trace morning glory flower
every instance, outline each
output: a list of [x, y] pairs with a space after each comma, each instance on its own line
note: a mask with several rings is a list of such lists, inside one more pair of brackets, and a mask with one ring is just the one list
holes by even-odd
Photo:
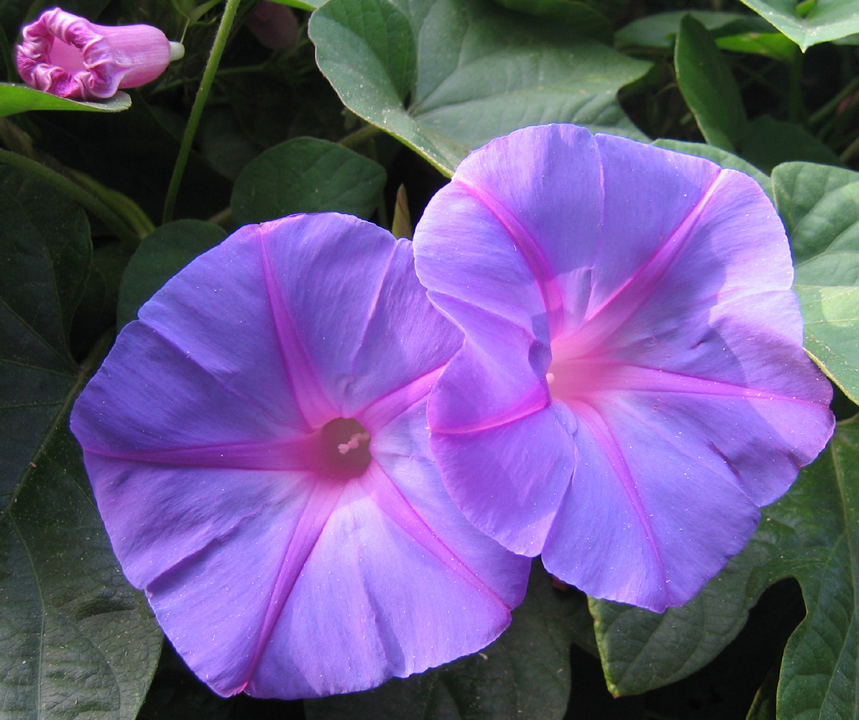
[[659, 610], [685, 603], [742, 548], [757, 527], [759, 508], [779, 498], [826, 443], [832, 431], [831, 386], [802, 350], [803, 330], [787, 240], [775, 209], [752, 178], [706, 161], [566, 124], [523, 129], [473, 152], [428, 206], [415, 233], [416, 268], [432, 302], [465, 333], [464, 345], [443, 372], [429, 400], [431, 445], [451, 497], [475, 525], [516, 553], [541, 556], [548, 571], [592, 595]]
[[182, 57], [185, 48], [179, 43], [169, 41], [160, 29], [144, 24], [125, 26], [101, 26], [55, 7], [44, 12], [37, 20], [22, 29], [23, 43], [17, 47], [16, 59], [18, 71], [24, 82], [36, 89], [62, 97], [80, 100], [106, 99], [115, 95], [118, 89], [136, 87], [146, 84], [162, 74], [170, 62]]
[[411, 244], [353, 216], [322, 214], [297, 216], [243, 228], [184, 269], [139, 310], [139, 319], [124, 328], [108, 358], [76, 402], [71, 420], [112, 546], [130, 582], [145, 592], [163, 630], [193, 671], [222, 696], [243, 691], [261, 697], [300, 698], [361, 690], [444, 663], [485, 646], [505, 629], [526, 588], [529, 563], [477, 531], [453, 505], [430, 458], [425, 410], [427, 394], [462, 336], [431, 307], [414, 273]]

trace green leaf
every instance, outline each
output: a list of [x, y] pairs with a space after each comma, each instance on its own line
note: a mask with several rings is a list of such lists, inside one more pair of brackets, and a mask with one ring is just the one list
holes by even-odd
[[613, 41], [613, 35], [611, 23], [606, 17], [596, 10], [589, 6], [573, 0], [494, 0], [499, 4], [508, 9], [526, 13], [539, 17], [565, 23], [570, 26], [582, 37], [588, 37], [610, 45]]
[[791, 242], [796, 271], [794, 288], [800, 298], [805, 325], [805, 347], [823, 369], [855, 403], [859, 398], [859, 174], [847, 170], [808, 163], [787, 163], [777, 167], [773, 173], [776, 204], [784, 220]]
[[745, 111], [738, 86], [723, 56], [705, 27], [691, 15], [687, 15], [681, 21], [675, 49], [675, 63], [678, 85], [707, 142], [728, 151], [735, 152], [741, 141], [746, 122]]
[[0, 83], [0, 118], [19, 113], [36, 110], [72, 110], [94, 112], [116, 112], [128, 109], [131, 105], [131, 98], [127, 93], [119, 92], [111, 99], [103, 101], [78, 101], [60, 97], [34, 89], [26, 85], [7, 83]]
[[161, 226], [143, 240], [128, 264], [120, 285], [117, 307], [117, 327], [122, 327], [136, 318], [138, 309], [172, 277], [199, 255], [220, 243], [226, 236], [225, 230], [215, 225], [199, 220], [186, 219], [171, 222]]
[[791, 637], [785, 649], [778, 691], [778, 716], [780, 720], [815, 718], [831, 720], [854, 720], [859, 714], [859, 425], [854, 419], [841, 424], [828, 449], [815, 464], [805, 470], [795, 489], [770, 512], [773, 536], [781, 535], [773, 565], [784, 574], [792, 574], [800, 581], [808, 614]]
[[775, 664], [768, 673], [763, 683], [756, 694], [751, 707], [746, 717], [746, 720], [777, 720], [776, 709], [776, 700], [777, 688], [779, 677], [779, 665]]
[[802, 588], [808, 614], [792, 636], [785, 651], [779, 693], [779, 720], [806, 718], [852, 719], [857, 711], [857, 669], [859, 662], [857, 595], [859, 588], [859, 443], [859, 426], [853, 421], [841, 424], [832, 442], [814, 464], [802, 470], [793, 488], [778, 502], [764, 509], [759, 528], [745, 549], [690, 602], [660, 615], [621, 604], [591, 600], [596, 635], [609, 688], [616, 694], [640, 693], [679, 680], [705, 665], [733, 639], [746, 620], [747, 612], [767, 586], [785, 577], [796, 577]]
[[247, 165], [236, 180], [232, 197], [233, 216], [237, 224], [258, 223], [300, 212], [318, 212], [331, 211], [351, 214], [367, 219], [380, 203], [386, 179], [385, 170], [378, 164], [340, 145], [316, 138], [297, 138], [280, 144], [265, 151]]
[[662, 615], [624, 604], [590, 599], [590, 609], [595, 621], [595, 633], [608, 689], [615, 695], [639, 694], [675, 682], [690, 675], [710, 663], [737, 635], [746, 623], [748, 612], [767, 585], [757, 571], [769, 560], [769, 552], [753, 538], [743, 552], [731, 560], [722, 571], [691, 600], [682, 607], [670, 608]]
[[720, 49], [740, 53], [755, 54], [770, 58], [787, 63], [793, 62], [797, 49], [796, 44], [780, 32], [764, 32], [750, 31], [727, 36], [716, 37], [715, 42]]
[[[650, 47], [669, 49], [673, 46], [683, 18], [688, 15], [693, 17], [712, 33], [712, 37], [718, 37], [720, 33], [714, 32], [726, 27], [733, 26], [739, 22], [747, 22], [750, 17], [736, 13], [695, 10], [682, 10], [651, 14], [630, 23], [616, 33], [616, 39], [622, 45]], [[755, 18], [761, 22], [761, 27], [748, 29], [760, 32], [772, 31], [772, 26], [761, 19]]]
[[68, 429], [68, 412], [91, 367], [78, 369], [68, 351], [68, 335], [74, 311], [83, 291], [92, 252], [86, 218], [82, 210], [42, 182], [5, 168], [0, 169], [0, 338], [0, 528], [0, 689], [4, 713], [15, 717], [79, 718], [82, 713], [105, 719], [132, 720], [139, 709], [156, 664], [162, 639], [141, 595], [128, 586], [114, 558], [93, 500], [82, 462], [80, 449]]
[[737, 52], [762, 55], [785, 62], [792, 61], [797, 45], [759, 16], [749, 16], [736, 13], [695, 10], [683, 11], [673, 11], [649, 15], [634, 21], [617, 32], [616, 39], [621, 46], [637, 46], [670, 49], [674, 46], [682, 18], [689, 14], [708, 29], [717, 46], [721, 49]]
[[742, 156], [765, 172], [771, 172], [776, 165], [790, 161], [803, 161], [843, 167], [844, 164], [835, 152], [797, 124], [777, 120], [767, 115], [761, 115], [747, 124], [742, 134], [740, 151]]
[[564, 717], [570, 690], [569, 644], [576, 638], [584, 644], [592, 643], [592, 629], [584, 596], [576, 591], [561, 592], [553, 588], [551, 577], [536, 560], [533, 565], [527, 596], [521, 606], [513, 611], [513, 623], [499, 639], [481, 652], [404, 680], [394, 679], [374, 691], [309, 701], [305, 705], [308, 720], [484, 720], [521, 717], [530, 720], [560, 720]]
[[623, 55], [599, 43], [577, 37], [560, 24], [504, 10], [488, 0], [329, 0], [311, 18], [310, 35], [316, 45], [318, 65], [350, 110], [406, 143], [449, 176], [469, 151], [518, 128], [537, 123], [572, 122], [592, 129], [644, 139], [615, 101], [618, 88], [642, 76], [650, 65]]
[[812, 45], [827, 41], [834, 40], [859, 32], [859, 17], [855, 0], [821, 0], [813, 3], [807, 14], [801, 15], [797, 10], [798, 3], [794, 0], [741, 0], [748, 6], [757, 12], [800, 46], [803, 51]]

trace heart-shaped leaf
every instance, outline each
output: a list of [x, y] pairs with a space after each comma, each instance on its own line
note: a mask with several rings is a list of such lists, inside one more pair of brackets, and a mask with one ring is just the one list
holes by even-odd
[[330, 0], [313, 13], [309, 33], [317, 48], [317, 63], [346, 105], [355, 113], [403, 141], [449, 176], [469, 151], [522, 126], [551, 122], [572, 122], [592, 129], [644, 139], [615, 101], [618, 88], [644, 75], [650, 64], [627, 57], [595, 41], [579, 38], [562, 24], [507, 11], [489, 0]]
[[68, 336], [74, 310], [83, 292], [92, 252], [87, 221], [83, 211], [44, 183], [3, 167], [0, 171], [0, 427], [0, 693], [4, 713], [12, 717], [78, 718], [83, 713], [106, 720], [132, 720], [140, 707], [160, 653], [161, 635], [141, 596], [126, 583], [115, 560], [93, 500], [78, 446], [68, 429], [68, 410], [92, 367], [78, 368], [68, 352]]
[[611, 44], [613, 40], [612, 26], [609, 20], [598, 11], [586, 4], [572, 0], [496, 0], [500, 5], [509, 9], [560, 22], [565, 23], [571, 27], [581, 36], [595, 39], [607, 44]]
[[[827, 41], [834, 40], [859, 32], [859, 17], [855, 0], [815, 0], [799, 3], [794, 0], [741, 0], [748, 6], [757, 12], [801, 47], [803, 51], [812, 45]], [[798, 8], [811, 8], [807, 13], [800, 13]]]
[[232, 196], [233, 215], [237, 224], [259, 223], [299, 212], [320, 212], [331, 211], [351, 214], [367, 219], [380, 202], [386, 179], [385, 170], [377, 163], [335, 143], [313, 138], [297, 138], [280, 144], [265, 151], [247, 165], [236, 180]]
[[790, 237], [796, 272], [794, 288], [800, 298], [805, 325], [805, 347], [825, 371], [853, 401], [859, 400], [859, 173], [827, 166], [808, 163], [786, 163], [777, 167], [772, 174], [776, 203]]

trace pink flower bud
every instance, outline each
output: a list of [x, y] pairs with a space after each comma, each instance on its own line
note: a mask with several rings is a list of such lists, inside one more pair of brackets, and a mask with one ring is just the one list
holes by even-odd
[[148, 25], [104, 26], [94, 24], [85, 19], [56, 8], [44, 12], [37, 20], [22, 30], [23, 42], [17, 48], [17, 68], [23, 80], [32, 87], [58, 96], [82, 100], [111, 98], [119, 89], [141, 86], [157, 78], [171, 61], [182, 57], [184, 49], [180, 43], [171, 43], [160, 29]]

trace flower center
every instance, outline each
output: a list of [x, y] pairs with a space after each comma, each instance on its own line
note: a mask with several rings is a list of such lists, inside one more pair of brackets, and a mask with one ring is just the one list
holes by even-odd
[[63, 41], [58, 38], [54, 38], [52, 46], [49, 52], [49, 63], [56, 66], [60, 67], [70, 73], [81, 71], [87, 69], [82, 51], [76, 47]]
[[336, 418], [322, 427], [321, 434], [326, 470], [333, 477], [340, 480], [345, 480], [362, 475], [370, 464], [371, 456], [369, 447], [370, 435], [358, 421], [352, 418]]
[[597, 360], [576, 357], [571, 355], [570, 349], [563, 346], [557, 347], [554, 342], [552, 346], [553, 358], [546, 373], [546, 380], [550, 394], [553, 398], [562, 400], [569, 405], [603, 389], [607, 378], [605, 364]]

